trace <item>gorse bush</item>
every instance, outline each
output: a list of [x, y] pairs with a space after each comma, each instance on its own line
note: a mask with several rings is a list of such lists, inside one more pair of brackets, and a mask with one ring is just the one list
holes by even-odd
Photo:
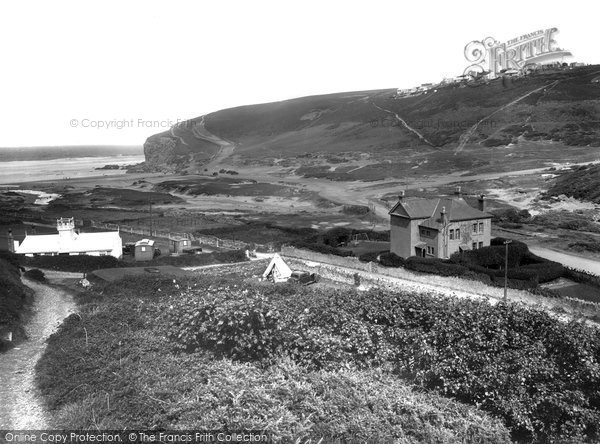
[[235, 359], [270, 364], [284, 353], [302, 367], [315, 371], [335, 369], [345, 366], [386, 368], [420, 386], [480, 407], [504, 419], [516, 438], [530, 440], [554, 440], [600, 439], [600, 332], [578, 323], [562, 323], [544, 313], [513, 304], [500, 303], [494, 307], [485, 302], [441, 298], [424, 294], [376, 291], [364, 292], [299, 288], [291, 290], [289, 286], [249, 286], [243, 290], [231, 285], [211, 286], [198, 294], [193, 292], [182, 296], [167, 313], [168, 334], [180, 349], [195, 350], [206, 348]]
[[[484, 443], [509, 443], [509, 432], [500, 420], [474, 407], [419, 390], [381, 368], [358, 369], [350, 365], [345, 368], [311, 370], [289, 358], [264, 358], [271, 353], [254, 353], [254, 337], [275, 338], [281, 322], [293, 322], [292, 315], [304, 310], [302, 302], [293, 300], [296, 289], [290, 286], [253, 286], [245, 293], [238, 276], [226, 280], [202, 277], [187, 281], [158, 278], [135, 278], [91, 289], [79, 297], [80, 315], [71, 315], [48, 341], [48, 346], [37, 366], [37, 381], [47, 404], [53, 410], [53, 424], [59, 428], [76, 429], [125, 429], [138, 428], [178, 430], [205, 429], [264, 431], [275, 442], [339, 442]], [[208, 328], [194, 337], [193, 330], [184, 331], [175, 350], [170, 336], [178, 329], [187, 328], [189, 322], [177, 320], [177, 315], [188, 315], [196, 329]], [[244, 363], [220, 358], [206, 348], [217, 350], [217, 354], [230, 354], [256, 361]], [[321, 321], [316, 312], [308, 312], [302, 321], [304, 326]], [[332, 363], [336, 358], [315, 342], [313, 348]], [[319, 307], [327, 307], [327, 295], [323, 295]], [[281, 310], [288, 300], [291, 310]], [[181, 346], [184, 342], [192, 344], [190, 348]], [[327, 310], [324, 320], [333, 314]], [[243, 326], [249, 321], [253, 329]], [[270, 288], [267, 296], [260, 294]]]

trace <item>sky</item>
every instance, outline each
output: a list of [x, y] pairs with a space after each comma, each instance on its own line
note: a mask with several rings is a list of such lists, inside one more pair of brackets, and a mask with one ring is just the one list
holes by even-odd
[[573, 52], [572, 62], [600, 63], [595, 31], [600, 10], [598, 2], [577, 0], [567, 2], [550, 0], [485, 2], [447, 1], [313, 1], [221, 0], [217, 1], [155, 0], [133, 1], [0, 0], [0, 139], [0, 147], [72, 145], [142, 145], [148, 136], [167, 130], [174, 123], [229, 107], [281, 100], [315, 94], [387, 88], [405, 88], [461, 74], [467, 64], [463, 49], [468, 42], [491, 36], [502, 42], [544, 28], [558, 27], [557, 45]]

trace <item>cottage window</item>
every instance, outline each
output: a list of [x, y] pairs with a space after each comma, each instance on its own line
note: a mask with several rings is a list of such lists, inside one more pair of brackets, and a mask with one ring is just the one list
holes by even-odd
[[450, 229], [452, 230], [449, 230], [449, 238], [450, 240], [454, 240], [454, 229]]
[[434, 247], [428, 246], [427, 247], [427, 253], [433, 255], [434, 253]]
[[472, 231], [473, 233], [477, 233], [477, 223], [473, 223], [475, 224], [472, 224]]
[[479, 248], [483, 248], [483, 242], [479, 242], [478, 247]]
[[479, 222], [478, 229], [479, 227], [479, 232], [482, 233], [483, 233], [484, 227], [484, 226], [483, 222]]

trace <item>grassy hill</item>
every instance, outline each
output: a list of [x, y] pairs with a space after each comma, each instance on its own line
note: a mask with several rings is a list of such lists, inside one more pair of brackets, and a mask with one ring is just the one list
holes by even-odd
[[546, 196], [550, 197], [564, 195], [582, 200], [591, 201], [596, 203], [600, 203], [600, 165], [596, 164], [594, 165], [583, 165], [574, 169], [563, 173], [557, 178], [555, 184], [547, 191]]
[[218, 111], [190, 121], [170, 131], [152, 136], [145, 143], [146, 160], [157, 167], [166, 165], [181, 169], [205, 163], [219, 152], [220, 145], [198, 133], [194, 126], [199, 125], [210, 134], [235, 144], [235, 150], [228, 162], [240, 164], [266, 163], [272, 164], [291, 159], [304, 165], [313, 165], [315, 159], [324, 159], [330, 163], [344, 164], [368, 159], [373, 163], [382, 162], [411, 164], [406, 168], [432, 160], [445, 162], [450, 169], [467, 169], [478, 162], [471, 152], [519, 143], [554, 141], [558, 148], [544, 153], [543, 157], [550, 159], [564, 147], [600, 147], [600, 87], [590, 82], [600, 71], [600, 65], [512, 79], [502, 78], [487, 82], [440, 86], [434, 91], [416, 96], [398, 98], [392, 89], [343, 93], [306, 97], [272, 103], [244, 106]]

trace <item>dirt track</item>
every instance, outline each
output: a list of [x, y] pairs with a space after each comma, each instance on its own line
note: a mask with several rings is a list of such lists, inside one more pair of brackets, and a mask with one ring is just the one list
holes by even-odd
[[0, 400], [0, 429], [39, 429], [49, 427], [48, 418], [43, 408], [35, 385], [34, 372], [35, 365], [44, 350], [46, 339], [53, 333], [64, 318], [75, 311], [75, 305], [71, 295], [65, 291], [51, 286], [37, 283], [23, 278], [23, 282], [35, 292], [35, 297], [31, 316], [26, 326], [27, 340], [0, 356]]

